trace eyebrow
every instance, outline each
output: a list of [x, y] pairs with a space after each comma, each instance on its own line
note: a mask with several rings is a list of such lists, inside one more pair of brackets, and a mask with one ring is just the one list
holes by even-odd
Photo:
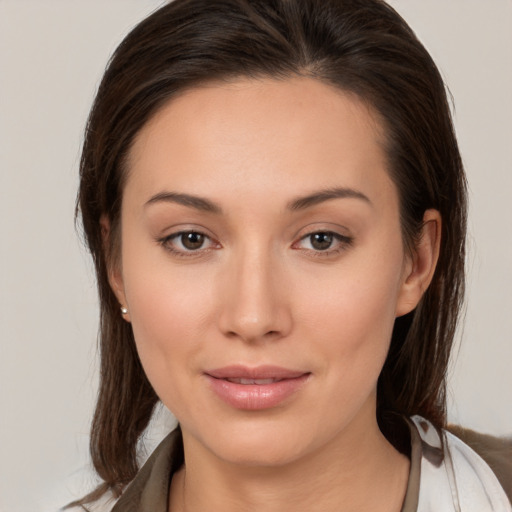
[[350, 188], [340, 187], [330, 188], [318, 191], [308, 195], [294, 199], [287, 204], [288, 209], [293, 211], [302, 210], [333, 199], [350, 198], [358, 199], [372, 205], [371, 200], [366, 195], [359, 191]]
[[169, 192], [162, 192], [153, 196], [145, 203], [144, 207], [161, 202], [167, 202], [174, 203], [193, 208], [201, 211], [218, 214], [222, 213], [221, 207], [217, 204], [210, 200], [193, 195], [181, 193]]
[[[363, 193], [350, 188], [339, 187], [322, 190], [294, 199], [287, 204], [287, 209], [294, 211], [303, 210], [316, 205], [333, 199], [348, 198], [353, 198], [361, 200], [371, 205], [371, 200]], [[155, 203], [164, 202], [175, 203], [209, 213], [222, 214], [222, 208], [216, 203], [208, 199], [189, 194], [172, 192], [161, 192], [151, 197], [145, 204], [145, 207]]]

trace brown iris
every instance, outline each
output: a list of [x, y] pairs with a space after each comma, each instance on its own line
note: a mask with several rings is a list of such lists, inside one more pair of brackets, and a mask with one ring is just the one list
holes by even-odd
[[203, 246], [205, 239], [205, 235], [195, 232], [181, 233], [181, 242], [184, 247], [189, 250], [195, 250], [199, 249]]
[[330, 248], [333, 242], [334, 237], [333, 234], [325, 232], [318, 232], [320, 233], [315, 233], [310, 236], [311, 245], [314, 249], [319, 250], [325, 250]]

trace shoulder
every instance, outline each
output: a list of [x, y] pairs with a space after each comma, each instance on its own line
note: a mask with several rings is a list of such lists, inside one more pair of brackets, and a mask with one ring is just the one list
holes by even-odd
[[65, 508], [58, 512], [139, 512], [143, 510], [154, 512], [167, 512], [168, 494], [171, 477], [183, 464], [183, 448], [181, 431], [178, 427], [165, 437], [140, 469], [135, 477], [123, 491], [120, 497], [116, 498], [109, 492], [102, 495], [100, 499], [89, 503]]
[[512, 437], [496, 437], [479, 433], [469, 429], [454, 425], [448, 425], [447, 430], [468, 446], [482, 458], [493, 471], [506, 493], [512, 503]]
[[[507, 454], [509, 442], [488, 436], [474, 435], [465, 435], [465, 431], [454, 428], [447, 430], [438, 429], [431, 422], [419, 416], [411, 416], [411, 469], [416, 456], [420, 467], [418, 505], [414, 510], [437, 510], [450, 511], [463, 510], [467, 512], [512, 512], [510, 494], [507, 493], [512, 477], [510, 458]], [[498, 460], [505, 461], [499, 477], [489, 463], [495, 467]], [[487, 457], [488, 462], [467, 443], [468, 439], [474, 445], [477, 440], [477, 448]], [[460, 437], [453, 433], [459, 433]]]
[[153, 512], [167, 512], [167, 507], [170, 482], [175, 471], [179, 469], [183, 463], [183, 447], [181, 431], [179, 426], [167, 436], [154, 451], [139, 471], [134, 480], [130, 483], [114, 506], [111, 512], [138, 512], [142, 510], [147, 510]]

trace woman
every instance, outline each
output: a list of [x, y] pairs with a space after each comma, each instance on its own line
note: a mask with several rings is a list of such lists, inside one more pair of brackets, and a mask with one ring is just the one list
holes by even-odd
[[[118, 498], [114, 511], [279, 510], [511, 510], [504, 490], [510, 469], [485, 449], [489, 440], [477, 438], [487, 462], [456, 437], [442, 430], [446, 426], [445, 374], [463, 294], [466, 205], [465, 180], [442, 80], [430, 57], [400, 16], [379, 0], [294, 0], [224, 1], [176, 0], [140, 23], [117, 49], [101, 84], [89, 119], [82, 157], [78, 207], [97, 271], [101, 303], [101, 382], [91, 441], [92, 462], [105, 483], [83, 503], [109, 492]], [[138, 472], [136, 445], [159, 399], [173, 412], [180, 424]]]

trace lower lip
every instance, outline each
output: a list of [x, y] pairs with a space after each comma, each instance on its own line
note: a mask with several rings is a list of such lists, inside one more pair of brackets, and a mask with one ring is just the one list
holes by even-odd
[[282, 380], [268, 384], [261, 385], [255, 384], [242, 384], [234, 383], [224, 379], [219, 379], [206, 375], [211, 388], [219, 398], [234, 408], [246, 410], [261, 410], [275, 407], [283, 403], [300, 389], [308, 379], [310, 374], [305, 374], [299, 377]]

